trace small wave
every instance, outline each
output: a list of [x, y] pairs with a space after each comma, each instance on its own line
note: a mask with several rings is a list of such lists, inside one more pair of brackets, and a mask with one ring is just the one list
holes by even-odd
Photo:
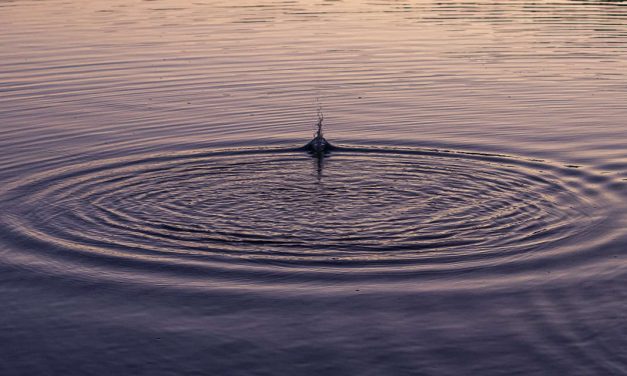
[[[65, 273], [77, 266], [88, 275], [92, 266], [113, 272], [128, 270], [129, 279], [142, 275], [142, 271], [163, 271], [174, 276], [262, 281], [266, 276], [298, 282], [329, 278], [338, 281], [376, 276], [393, 279], [450, 274], [463, 281], [462, 273], [480, 271], [502, 275], [512, 270], [523, 273], [560, 258], [588, 252], [608, 237], [605, 224], [611, 220], [611, 196], [603, 187], [604, 179], [577, 169], [562, 168], [549, 163], [488, 154], [433, 150], [339, 147], [324, 162], [323, 168], [305, 153], [294, 149], [247, 149], [132, 156], [62, 167], [25, 178], [7, 187], [2, 194], [6, 212], [1, 223], [5, 237], [26, 245], [29, 255], [44, 260], [35, 264], [51, 273]], [[86, 278], [98, 278], [103, 273], [94, 273]]]

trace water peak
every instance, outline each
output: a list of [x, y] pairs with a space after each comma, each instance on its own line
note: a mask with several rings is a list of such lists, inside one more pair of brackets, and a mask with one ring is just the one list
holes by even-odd
[[319, 157], [323, 156], [330, 151], [334, 147], [323, 137], [323, 123], [324, 117], [322, 112], [319, 108], [318, 113], [318, 121], [316, 125], [316, 131], [312, 140], [305, 145], [305, 150]]

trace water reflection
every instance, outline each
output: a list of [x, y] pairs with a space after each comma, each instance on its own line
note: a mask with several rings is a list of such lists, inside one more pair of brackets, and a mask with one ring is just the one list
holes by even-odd
[[[44, 370], [65, 374], [361, 374], [625, 374], [627, 337], [623, 325], [627, 308], [626, 215], [627, 14], [624, 1], [401, 1], [136, 1], [17, 1], [0, 1], [0, 271], [5, 308], [0, 315], [4, 346], [0, 374], [41, 374]], [[318, 105], [319, 96], [336, 150], [325, 158], [303, 152]]]

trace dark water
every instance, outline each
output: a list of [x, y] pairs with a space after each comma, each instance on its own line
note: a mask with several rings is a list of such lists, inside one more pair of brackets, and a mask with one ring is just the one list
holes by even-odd
[[[627, 295], [627, 3], [620, 1], [493, 2], [309, 1], [0, 1], [0, 298], [0, 375], [493, 375], [504, 374], [627, 375]], [[325, 113], [326, 137], [340, 147], [321, 163], [299, 149], [312, 135], [319, 101]]]

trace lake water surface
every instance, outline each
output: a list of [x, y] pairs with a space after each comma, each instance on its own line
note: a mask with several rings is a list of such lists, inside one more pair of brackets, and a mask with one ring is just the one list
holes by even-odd
[[[144, 1], [0, 0], [0, 299], [0, 375], [497, 375], [504, 374], [627, 375], [627, 4], [622, 1], [264, 1], [162, 0]], [[299, 149], [312, 137], [319, 105], [324, 113], [325, 135], [338, 149], [320, 161]]]

